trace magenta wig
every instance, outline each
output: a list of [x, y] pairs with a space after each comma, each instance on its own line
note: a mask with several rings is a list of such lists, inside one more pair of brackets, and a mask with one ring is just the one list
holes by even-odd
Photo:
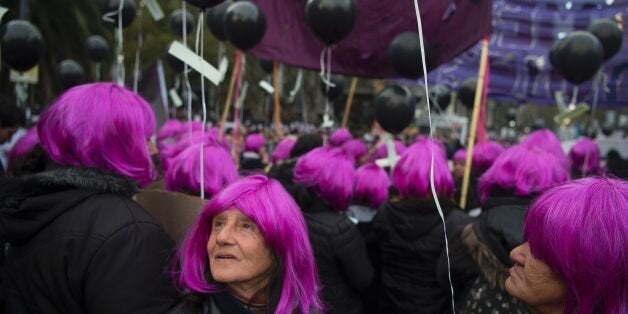
[[355, 177], [353, 203], [367, 204], [372, 208], [379, 208], [388, 198], [388, 190], [390, 183], [389, 177], [385, 171], [374, 163], [370, 163], [362, 166], [357, 169]]
[[65, 92], [42, 114], [38, 124], [38, 133], [43, 149], [53, 161], [61, 165], [80, 167], [97, 168], [113, 172], [137, 181], [141, 186], [151, 182], [155, 176], [147, 144], [155, 129], [155, 121], [154, 114], [149, 104], [138, 95], [113, 83], [94, 83], [75, 87]]
[[454, 186], [453, 179], [448, 167], [447, 161], [439, 146], [428, 140], [419, 140], [409, 147], [401, 156], [398, 162], [393, 169], [392, 180], [393, 184], [403, 198], [416, 198], [427, 199], [431, 197], [430, 178], [431, 154], [431, 150], [434, 149], [434, 184], [437, 195], [443, 197], [452, 197], [454, 190]]
[[319, 197], [337, 211], [342, 211], [346, 210], [352, 198], [355, 175], [355, 171], [353, 161], [339, 148], [323, 148], [315, 149], [298, 159], [294, 171], [294, 176], [293, 180], [297, 184], [312, 188], [317, 192]]
[[530, 148], [523, 145], [517, 145], [510, 148], [500, 155], [490, 168], [479, 178], [478, 190], [480, 195], [481, 200], [485, 200], [490, 195], [492, 191], [500, 189], [518, 196], [532, 196], [567, 180], [569, 176], [567, 169], [563, 167], [561, 162], [551, 153], [535, 148]]
[[527, 147], [534, 147], [540, 149], [549, 153], [553, 155], [560, 161], [562, 166], [568, 169], [568, 162], [567, 157], [565, 153], [562, 148], [560, 141], [556, 135], [552, 131], [548, 129], [541, 129], [543, 130], [538, 130], [531, 133], [520, 143]]
[[19, 139], [14, 145], [11, 150], [8, 157], [8, 162], [7, 169], [10, 169], [12, 163], [16, 160], [27, 156], [35, 147], [39, 142], [37, 127], [33, 127], [28, 130], [26, 134]]
[[331, 134], [330, 139], [330, 145], [336, 147], [342, 146], [344, 143], [352, 139], [352, 135], [348, 129], [345, 128], [341, 128], [336, 130]]
[[292, 138], [284, 138], [278, 143], [271, 156], [271, 159], [273, 163], [277, 163], [278, 162], [289, 158], [290, 157], [290, 153], [292, 149], [296, 143], [296, 139]]
[[244, 146], [244, 151], [248, 152], [252, 152], [259, 153], [265, 144], [265, 140], [263, 135], [258, 133], [254, 133], [256, 134], [251, 134], [247, 136], [246, 135]]
[[[169, 166], [165, 178], [166, 188], [171, 191], [181, 192], [196, 195], [200, 195], [201, 188], [200, 173], [200, 144], [193, 144], [186, 149], [169, 162]], [[204, 187], [205, 195], [209, 198], [237, 179], [237, 171], [233, 161], [228, 151], [224, 148], [220, 146], [209, 144], [205, 144], [203, 148], [203, 159]]]
[[476, 144], [474, 148], [473, 153], [472, 167], [473, 169], [483, 173], [488, 169], [505, 149], [499, 144], [495, 142], [491, 141], [484, 141]]
[[604, 313], [613, 314], [628, 313], [628, 251], [627, 247], [628, 233], [628, 182], [607, 178], [586, 178], [569, 182], [551, 189], [538, 198], [528, 210], [524, 225], [524, 239], [528, 242], [533, 255], [547, 264], [565, 283], [568, 291], [566, 296], [564, 313]]
[[569, 153], [569, 157], [572, 171], [576, 171], [582, 174], [592, 175], [596, 175], [601, 172], [600, 161], [600, 151], [596, 142], [590, 139], [586, 138], [584, 139], [580, 139], [572, 148]]
[[267, 245], [271, 248], [278, 259], [282, 280], [280, 284], [282, 288], [277, 307], [273, 313], [287, 314], [295, 312], [305, 313], [320, 312], [322, 305], [319, 295], [320, 286], [318, 280], [315, 262], [304, 219], [296, 203], [278, 182], [261, 175], [253, 175], [235, 182], [214, 196], [205, 207], [183, 242], [179, 252], [181, 270], [176, 279], [180, 288], [199, 293], [213, 293], [220, 288], [205, 279], [210, 273], [207, 252], [207, 242], [210, 236], [213, 217], [229, 209], [236, 208], [251, 219], [258, 227]]
[[460, 149], [456, 151], [453, 157], [453, 161], [461, 162], [465, 162], [466, 160], [466, 156], [467, 152], [466, 149]]
[[365, 143], [358, 139], [351, 139], [353, 140], [346, 141], [341, 147], [345, 152], [347, 154], [351, 157], [356, 161], [360, 159], [362, 157], [367, 153], [368, 149]]
[[170, 119], [165, 122], [163, 126], [159, 130], [157, 136], [157, 140], [158, 144], [167, 139], [176, 139], [181, 133], [185, 131], [184, 125], [178, 120], [174, 119]]
[[[385, 158], [389, 155], [388, 154], [386, 143], [381, 143], [377, 148], [375, 152], [371, 157], [370, 161], [374, 161], [380, 159]], [[395, 150], [398, 156], [404, 153], [406, 149], [406, 147], [401, 141], [395, 140], [394, 143]]]

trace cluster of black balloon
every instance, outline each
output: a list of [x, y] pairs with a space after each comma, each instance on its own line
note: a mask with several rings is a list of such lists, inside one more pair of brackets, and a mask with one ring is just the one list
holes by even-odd
[[565, 79], [573, 84], [578, 85], [593, 78], [599, 70], [604, 61], [609, 59], [618, 52], [622, 44], [622, 32], [614, 22], [606, 19], [596, 20], [589, 26], [588, 31], [576, 31], [572, 32], [565, 37], [555, 42], [550, 49], [549, 54], [549, 60], [552, 65]]
[[[405, 32], [397, 35], [391, 42], [388, 49], [389, 61], [396, 72], [403, 77], [411, 79], [416, 79], [423, 76], [423, 64], [421, 51], [420, 38], [418, 33], [412, 32]], [[429, 45], [425, 44], [424, 49], [425, 47], [427, 70], [431, 69], [430, 63], [431, 49]]]
[[29, 70], [35, 66], [43, 55], [45, 47], [42, 35], [38, 29], [31, 22], [24, 20], [14, 20], [9, 22], [3, 27], [1, 36], [2, 52], [2, 60], [11, 68], [17, 71], [22, 72]]
[[471, 77], [464, 80], [459, 87], [458, 91], [457, 96], [461, 103], [468, 109], [472, 109], [474, 104], [477, 83], [477, 79], [475, 77]]
[[383, 129], [393, 134], [397, 134], [401, 132], [410, 125], [414, 117], [415, 105], [411, 92], [407, 89], [397, 85], [393, 85], [382, 90], [375, 98], [375, 112], [376, 120]]
[[66, 90], [72, 87], [85, 83], [86, 79], [85, 71], [81, 65], [76, 61], [71, 59], [67, 59], [60, 62], [57, 66], [55, 72], [56, 81], [60, 86], [62, 90]]
[[[134, 20], [137, 14], [136, 4], [134, 0], [123, 0], [122, 15], [122, 27], [125, 28], [129, 26]], [[114, 22], [114, 27], [118, 27], [118, 14], [112, 14], [118, 12], [121, 0], [101, 0], [102, 11], [106, 14], [111, 14], [111, 18]]]
[[182, 36], [184, 31], [183, 23], [185, 17], [185, 36], [191, 33], [194, 23], [194, 19], [193, 15], [189, 12], [181, 9], [176, 9], [178, 10], [173, 11], [170, 17], [170, 23], [171, 29], [174, 34], [178, 36]]
[[[344, 94], [346, 83], [344, 76], [340, 75], [334, 75], [336, 74], [330, 76], [330, 82], [333, 84], [328, 87], [321, 79], [320, 85], [321, 91], [326, 96], [329, 101], [334, 102]], [[327, 92], [327, 88], [329, 88], [328, 90]]]
[[444, 85], [439, 84], [429, 88], [429, 92], [430, 96], [430, 100], [432, 104], [437, 106], [443, 113], [447, 109], [450, 104], [451, 100], [451, 93], [448, 87]]
[[351, 33], [355, 25], [356, 17], [356, 6], [353, 0], [308, 0], [306, 6], [306, 20], [312, 31], [325, 45], [330, 46], [339, 42]]

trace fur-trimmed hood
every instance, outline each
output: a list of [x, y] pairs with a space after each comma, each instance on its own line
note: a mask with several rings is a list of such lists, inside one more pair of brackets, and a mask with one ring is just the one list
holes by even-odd
[[124, 177], [100, 170], [84, 168], [61, 168], [33, 175], [17, 178], [7, 178], [0, 180], [0, 237], [12, 244], [17, 245], [25, 243], [40, 230], [47, 225], [59, 215], [91, 196], [96, 194], [107, 193], [130, 197], [137, 192], [137, 185], [132, 181]]

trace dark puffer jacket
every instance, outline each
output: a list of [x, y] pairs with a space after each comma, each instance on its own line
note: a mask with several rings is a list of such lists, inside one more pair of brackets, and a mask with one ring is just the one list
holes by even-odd
[[70, 168], [54, 170], [18, 179], [7, 179], [0, 181], [0, 237], [10, 243], [2, 275], [3, 313], [165, 313], [176, 301], [177, 295], [171, 284], [165, 271], [168, 259], [173, 252], [173, 243], [161, 228], [148, 213], [130, 198], [136, 192], [135, 184], [124, 178], [96, 170]]
[[323, 286], [322, 296], [329, 313], [341, 313], [346, 314], [363, 312], [360, 293], [370, 285], [373, 279], [373, 268], [370, 262], [364, 242], [355, 224], [343, 213], [338, 213], [319, 201], [312, 200], [307, 206], [302, 206], [308, 227], [310, 241], [312, 245], [321, 282]]
[[[382, 274], [381, 313], [446, 313], [450, 307], [449, 289], [440, 285], [437, 279], [436, 274], [438, 260], [445, 247], [442, 221], [433, 200], [425, 200], [413, 199], [399, 200], [394, 198], [378, 212], [373, 221], [373, 228], [377, 235], [382, 257]], [[468, 222], [468, 216], [454, 207], [451, 203], [440, 200], [446, 220], [447, 233]]]

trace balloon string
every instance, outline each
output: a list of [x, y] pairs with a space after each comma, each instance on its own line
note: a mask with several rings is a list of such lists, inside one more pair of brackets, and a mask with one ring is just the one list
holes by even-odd
[[201, 129], [200, 152], [200, 189], [201, 187], [200, 195], [203, 200], [205, 198], [204, 183], [204, 142], [205, 128], [207, 120], [206, 100], [205, 95], [205, 78], [203, 74], [205, 72], [203, 59], [204, 55], [204, 30], [203, 26], [204, 18], [204, 10], [201, 10], [198, 20], [197, 29], [197, 36], [196, 45], [197, 52], [200, 46], [199, 64], [201, 64], [201, 96], [202, 110], [203, 117]]
[[326, 85], [326, 104], [325, 115], [329, 115], [330, 111], [330, 107], [331, 105], [329, 99], [329, 93], [331, 86], [335, 87], [335, 84], [331, 82], [331, 63], [332, 53], [331, 48], [330, 46], [327, 50], [327, 82], [330, 83]]
[[142, 1], [140, 3], [140, 8], [138, 14], [138, 18], [139, 22], [137, 40], [138, 38], [138, 43], [135, 54], [134, 71], [134, 75], [133, 90], [136, 94], [138, 90], [139, 76], [140, 60], [141, 48], [143, 44], [143, 29], [142, 25], [143, 17], [143, 9], [146, 2]]
[[593, 83], [594, 94], [592, 104], [592, 106], [591, 116], [594, 120], [597, 107], [599, 96], [600, 86], [600, 82], [601, 84], [603, 74], [602, 69], [600, 69], [597, 74], [595, 79]]
[[[184, 70], [183, 74], [185, 89], [187, 91], [186, 96], [187, 117], [188, 123], [188, 130], [190, 141], [192, 138], [192, 103], [191, 105], [192, 99], [192, 92], [191, 85], [189, 79], [189, 68], [188, 64], [184, 62]], [[184, 46], [187, 47], [187, 24], [186, 20], [187, 14], [183, 14], [183, 31], [182, 38]], [[187, 12], [186, 7], [186, 2], [182, 0], [182, 10], [184, 13]]]
[[123, 40], [122, 15], [124, 2], [123, 0], [119, 0], [119, 5], [117, 13], [118, 17], [118, 27], [116, 31], [117, 47], [117, 82], [119, 86], [124, 86], [125, 80], [124, 56], [123, 52], [124, 38]]
[[577, 86], [575, 86], [573, 90], [573, 93], [571, 101], [569, 105], [570, 108], [574, 107], [576, 103], [579, 90], [579, 87]]
[[[430, 183], [431, 191], [443, 225], [447, 262], [448, 276], [451, 293], [451, 300], [452, 312], [455, 314], [454, 296], [454, 292], [451, 274], [451, 265], [448, 244], [446, 224], [444, 215], [435, 189], [434, 178], [434, 148], [435, 144], [433, 136], [433, 130], [429, 97], [426, 97], [427, 102], [428, 116], [430, 131], [430, 138], [432, 142], [430, 146], [430, 153], [431, 157], [430, 164]], [[420, 38], [421, 54], [421, 58], [423, 70], [424, 85], [426, 90], [425, 94], [429, 95], [427, 76], [427, 72], [425, 56], [425, 51], [423, 34], [421, 17], [418, 2], [418, 0], [414, 0], [415, 13], [417, 18], [418, 30]]]

